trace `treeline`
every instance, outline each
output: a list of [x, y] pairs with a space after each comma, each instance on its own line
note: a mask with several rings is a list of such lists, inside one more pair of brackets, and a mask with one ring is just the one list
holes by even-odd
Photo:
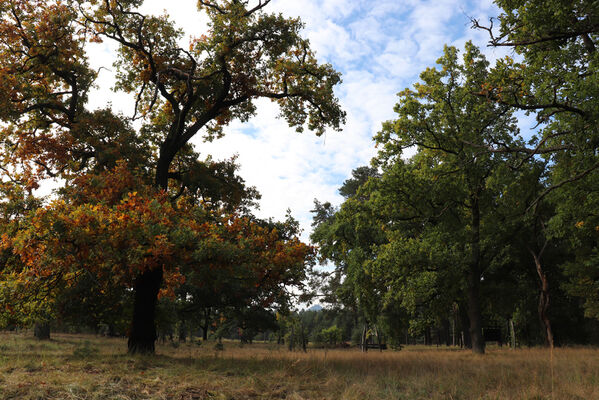
[[[384, 123], [374, 140], [379, 151], [370, 166], [358, 167], [339, 190], [345, 201], [337, 208], [326, 202], [315, 201], [312, 240], [319, 245], [321, 258], [334, 264], [323, 287], [327, 301], [336, 307], [357, 312], [367, 326], [382, 326], [391, 341], [399, 343], [406, 331], [414, 335], [448, 337], [448, 327], [459, 327], [460, 339], [476, 353], [485, 352], [484, 330], [500, 329], [522, 344], [598, 344], [599, 292], [597, 258], [599, 247], [598, 191], [599, 185], [599, 116], [597, 112], [597, 30], [589, 27], [599, 14], [598, 6], [585, 1], [500, 1], [495, 2], [503, 8], [499, 28], [473, 21], [473, 27], [488, 32], [491, 46], [509, 46], [517, 53], [517, 58], [503, 57], [492, 67], [475, 45], [467, 43], [463, 51], [447, 46], [436, 68], [427, 68], [412, 88], [399, 92], [395, 119]], [[529, 131], [520, 131], [519, 120], [524, 114], [536, 117], [536, 126]]]

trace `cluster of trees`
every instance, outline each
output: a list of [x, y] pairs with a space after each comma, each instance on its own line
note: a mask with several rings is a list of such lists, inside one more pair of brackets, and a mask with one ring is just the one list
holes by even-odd
[[[293, 291], [302, 287], [313, 257], [313, 249], [298, 240], [298, 224], [290, 218], [282, 222], [258, 219], [250, 213], [260, 196], [237, 175], [235, 160], [202, 160], [189, 141], [201, 132], [207, 141], [223, 135], [223, 128], [232, 120], [246, 121], [256, 113], [255, 99], [268, 97], [280, 105], [281, 116], [300, 131], [306, 128], [320, 135], [326, 127], [339, 128], [346, 118], [332, 90], [341, 77], [329, 64], [318, 64], [307, 41], [300, 36], [302, 22], [263, 11], [270, 0], [252, 2], [239, 0], [198, 1], [198, 10], [207, 14], [210, 20], [208, 33], [192, 40], [188, 49], [177, 44], [183, 34], [167, 16], [142, 15], [137, 11], [143, 0], [8, 0], [0, 2], [0, 103], [1, 177], [0, 320], [3, 325], [28, 323], [56, 318], [76, 318], [92, 326], [109, 325], [114, 331], [126, 329], [130, 353], [153, 353], [156, 336], [157, 307], [170, 307], [157, 300], [164, 297], [183, 314], [202, 314], [204, 327], [216, 321], [234, 320], [244, 328], [261, 315], [263, 319], [289, 308]], [[119, 57], [115, 65], [117, 89], [133, 94], [132, 119], [114, 113], [110, 108], [89, 110], [86, 102], [98, 75], [87, 62], [85, 47], [88, 42], [115, 42]], [[34, 197], [35, 190], [48, 177], [63, 183], [51, 202]]]
[[[461, 55], [455, 47], [446, 47], [438, 67], [425, 70], [413, 88], [400, 92], [396, 119], [385, 123], [374, 139], [379, 150], [371, 165], [356, 169], [340, 190], [345, 199], [339, 208], [315, 201], [313, 241], [319, 245], [321, 257], [335, 265], [325, 286], [327, 301], [359, 314], [366, 324], [383, 326], [391, 339], [406, 332], [428, 334], [432, 329], [447, 332], [449, 326], [463, 327], [466, 342], [477, 354], [485, 351], [483, 327], [516, 325], [527, 342], [563, 343], [596, 341], [599, 288], [597, 261], [599, 232], [597, 208], [599, 177], [598, 57], [595, 45], [599, 37], [599, 5], [590, 1], [499, 1], [504, 12], [499, 16], [499, 29], [473, 21], [474, 28], [488, 31], [491, 46], [511, 46], [517, 57], [500, 59], [493, 68], [473, 43], [467, 43]], [[518, 115], [535, 115], [537, 124], [531, 137], [518, 129]]]
[[[421, 334], [429, 344], [434, 331], [438, 342], [460, 339], [478, 353], [485, 352], [484, 327], [509, 326], [524, 342], [590, 342], [599, 317], [599, 235], [598, 74], [599, 4], [588, 0], [495, 0], [502, 9], [498, 28], [473, 21], [473, 27], [489, 32], [491, 46], [510, 46], [518, 56], [499, 60], [493, 68], [472, 42], [463, 51], [447, 46], [436, 67], [422, 72], [420, 82], [400, 93], [395, 120], [386, 122], [375, 140], [379, 152], [370, 166], [358, 167], [339, 190], [345, 200], [339, 208], [316, 201], [312, 239], [319, 246], [320, 258], [335, 265], [323, 283], [324, 299], [338, 311], [287, 316], [294, 294], [303, 287], [314, 263], [315, 250], [298, 240], [298, 224], [290, 217], [281, 222], [257, 219], [252, 213], [260, 195], [238, 176], [236, 160], [201, 159], [189, 141], [201, 133], [206, 141], [222, 136], [228, 122], [252, 118], [258, 97], [274, 100], [289, 125], [321, 134], [328, 126], [338, 130], [346, 118], [333, 92], [341, 77], [329, 64], [319, 64], [301, 33], [302, 22], [263, 11], [271, 0], [198, 1], [198, 9], [210, 17], [209, 31], [182, 49], [178, 44], [183, 33], [165, 16], [144, 16], [137, 11], [143, 0], [5, 0], [0, 2], [0, 141], [0, 235], [0, 325], [21, 325], [58, 319], [63, 323], [129, 334], [129, 352], [153, 353], [156, 336], [184, 335], [197, 329], [221, 337], [235, 331], [246, 342], [259, 332], [274, 331], [291, 346], [305, 346], [308, 340], [330, 345], [380, 332], [393, 344]], [[89, 110], [86, 103], [98, 73], [90, 68], [84, 49], [89, 41], [111, 41], [119, 47], [116, 89], [134, 94], [133, 118], [115, 114], [110, 108]], [[63, 183], [51, 201], [35, 197], [35, 189], [49, 177]], [[517, 126], [520, 113], [537, 117], [533, 136], [523, 135]]]

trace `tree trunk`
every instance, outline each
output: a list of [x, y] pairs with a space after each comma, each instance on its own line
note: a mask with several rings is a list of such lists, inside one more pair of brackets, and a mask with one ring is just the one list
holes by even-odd
[[510, 334], [510, 341], [511, 349], [514, 350], [516, 346], [515, 330], [514, 325], [513, 319], [510, 318], [509, 320]]
[[300, 330], [301, 328], [300, 336], [302, 347], [303, 352], [306, 353], [307, 353], [307, 341], [308, 343], [306, 336], [305, 328], [302, 321], [301, 323], [300, 321]]
[[465, 306], [463, 307], [459, 307], [460, 327], [460, 335], [461, 347], [472, 348], [472, 343], [470, 334], [469, 330], [470, 322], [467, 311]]
[[[134, 287], [134, 305], [132, 321], [128, 343], [128, 352], [131, 354], [153, 354], [155, 350], [156, 331], [155, 318], [158, 293], [163, 281], [163, 272], [162, 268], [157, 268], [153, 270], [147, 270], [137, 276]], [[155, 179], [155, 187], [165, 191], [168, 189], [168, 174], [170, 165], [178, 149], [172, 144], [165, 143], [161, 146], [159, 159], [157, 165]]]
[[295, 346], [295, 336], [294, 327], [292, 324], [291, 328], [291, 332], [289, 336], [288, 346], [288, 350], [291, 351], [293, 351]]
[[49, 340], [50, 338], [50, 326], [49, 322], [36, 322], [34, 326], [34, 336], [39, 340]]
[[425, 329], [424, 336], [424, 342], [425, 346], [427, 346], [432, 345], [432, 341], [430, 327], [427, 326]]
[[381, 338], [377, 327], [375, 324], [374, 328], [377, 339], [377, 343], [379, 348], [379, 351], [381, 352], [383, 351], [382, 346]]
[[457, 340], [456, 336], [456, 332], [458, 324], [458, 309], [456, 304], [454, 304], [452, 310], [452, 336], [453, 346], [456, 346], [459, 340]]
[[547, 312], [550, 300], [549, 291], [549, 285], [547, 277], [542, 267], [541, 260], [542, 255], [546, 247], [547, 241], [538, 255], [529, 247], [529, 251], [533, 257], [538, 275], [540, 280], [540, 289], [538, 308], [539, 317], [545, 328], [546, 344], [552, 349], [554, 345], [554, 339], [551, 324]]
[[480, 261], [480, 212], [478, 198], [476, 194], [473, 198], [472, 211], [472, 217], [471, 260], [468, 275], [467, 295], [468, 303], [468, 315], [470, 322], [470, 326], [469, 330], [472, 343], [472, 351], [476, 354], [484, 354], [485, 350], [485, 344], [482, 329], [482, 318], [480, 302], [480, 280], [481, 276]]
[[178, 338], [179, 342], [186, 342], [187, 336], [187, 329], [186, 325], [184, 321], [181, 321], [181, 323], [179, 327]]
[[450, 346], [451, 344], [450, 331], [450, 323], [449, 319], [445, 318], [442, 321], [442, 339], [440, 338], [441, 341], [444, 341], [446, 346]]
[[145, 271], [137, 276], [135, 283], [135, 288], [133, 318], [128, 343], [128, 352], [131, 354], [153, 354], [155, 350], [156, 331], [155, 320], [156, 309], [158, 292], [162, 283], [163, 275], [162, 267]]
[[205, 308], [204, 311], [204, 324], [202, 327], [202, 339], [205, 343], [208, 339], [208, 331], [210, 323], [210, 315], [211, 309], [209, 308]]
[[364, 324], [361, 339], [361, 348], [363, 352], [367, 352], [368, 349], [367, 344], [367, 330], [368, 325], [366, 324]]

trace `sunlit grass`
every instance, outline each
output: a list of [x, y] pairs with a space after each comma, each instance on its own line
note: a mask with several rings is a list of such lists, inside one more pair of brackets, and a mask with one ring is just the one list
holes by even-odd
[[226, 342], [223, 351], [216, 350], [213, 343], [172, 345], [159, 343], [156, 357], [126, 356], [126, 340], [80, 335], [54, 335], [50, 342], [40, 342], [26, 335], [3, 333], [0, 337], [0, 399], [320, 399], [599, 399], [599, 350], [588, 348], [555, 349], [553, 361], [554, 377], [552, 394], [550, 357], [547, 349], [523, 349], [514, 351], [492, 348], [483, 356], [476, 356], [467, 351], [430, 347], [408, 347], [401, 351], [370, 351], [365, 354], [355, 349], [341, 350], [311, 350], [307, 353], [289, 352], [283, 347], [272, 344], [257, 344], [240, 347], [238, 343]]

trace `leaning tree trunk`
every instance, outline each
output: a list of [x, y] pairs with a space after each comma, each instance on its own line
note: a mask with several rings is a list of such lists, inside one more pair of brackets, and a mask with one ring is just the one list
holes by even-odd
[[547, 277], [542, 267], [541, 260], [542, 255], [547, 245], [547, 240], [538, 255], [530, 247], [529, 250], [534, 259], [536, 270], [540, 280], [540, 289], [538, 308], [539, 317], [545, 328], [546, 340], [547, 345], [552, 349], [554, 346], [554, 338], [550, 321], [547, 312], [550, 300], [549, 291], [549, 285]]
[[138, 275], [135, 281], [135, 288], [133, 318], [128, 343], [128, 352], [131, 354], [152, 354], [155, 350], [156, 331], [155, 320], [158, 293], [162, 284], [163, 274], [162, 268], [156, 268], [156, 269], [144, 271]]
[[472, 352], [478, 354], [484, 354], [485, 350], [485, 344], [482, 329], [482, 316], [480, 302], [480, 279], [481, 275], [480, 266], [480, 210], [477, 195], [473, 196], [472, 213], [472, 219], [471, 258], [470, 267], [468, 273], [467, 297], [468, 303], [468, 315], [470, 322], [470, 326], [469, 330], [472, 343]]

